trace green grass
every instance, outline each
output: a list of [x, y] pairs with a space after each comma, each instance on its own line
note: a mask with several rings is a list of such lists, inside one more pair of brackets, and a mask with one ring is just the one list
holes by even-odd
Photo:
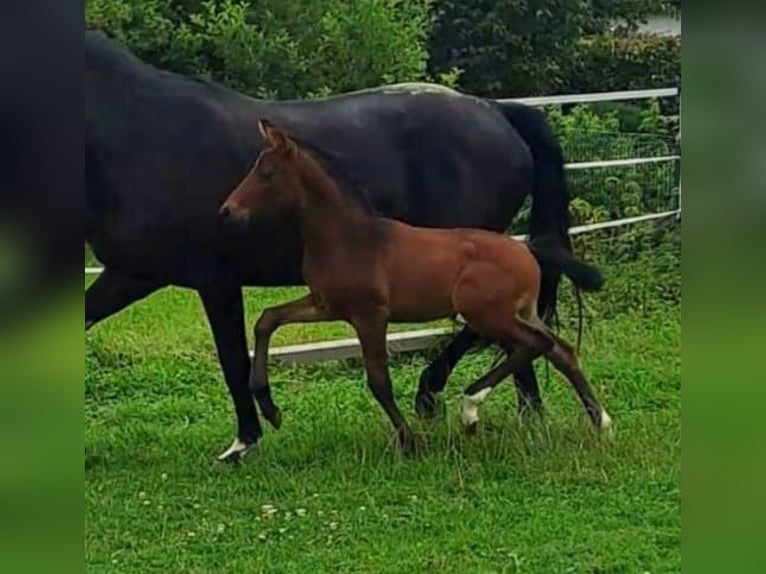
[[[462, 388], [486, 369], [492, 357], [487, 352], [470, 355], [454, 374], [445, 394], [446, 415], [432, 424], [418, 424], [411, 412], [413, 395], [425, 358], [398, 359], [391, 367], [399, 402], [427, 446], [413, 459], [402, 459], [393, 448], [391, 428], [367, 391], [359, 364], [335, 363], [299, 368], [273, 367], [272, 378], [276, 402], [283, 408], [284, 424], [278, 433], [269, 428], [258, 448], [239, 469], [221, 466], [214, 458], [232, 439], [233, 417], [199, 299], [187, 291], [167, 289], [91, 330], [86, 339], [85, 449], [86, 463], [86, 565], [91, 572], [259, 572], [408, 573], [412, 572], [663, 573], [680, 571], [680, 307], [668, 304], [659, 311], [629, 314], [592, 322], [583, 341], [583, 363], [597, 393], [616, 423], [613, 442], [599, 439], [590, 428], [572, 389], [554, 371], [547, 382], [543, 363], [539, 367], [548, 414], [545, 424], [521, 426], [515, 416], [515, 393], [510, 382], [491, 395], [482, 408], [480, 430], [472, 439], [462, 435], [457, 416], [457, 397]], [[287, 328], [274, 340], [278, 344], [347, 335], [346, 327], [337, 325]], [[259, 308], [301, 294], [302, 290], [248, 290], [249, 326]], [[271, 505], [277, 511], [269, 518], [263, 505]]]

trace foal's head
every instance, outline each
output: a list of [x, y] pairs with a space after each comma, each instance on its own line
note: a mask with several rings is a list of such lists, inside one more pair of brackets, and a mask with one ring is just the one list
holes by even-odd
[[289, 213], [298, 207], [302, 190], [302, 168], [306, 158], [294, 141], [267, 120], [259, 120], [259, 129], [267, 146], [257, 157], [251, 169], [231, 193], [220, 208], [219, 214], [223, 219], [245, 220], [252, 216], [255, 217]]

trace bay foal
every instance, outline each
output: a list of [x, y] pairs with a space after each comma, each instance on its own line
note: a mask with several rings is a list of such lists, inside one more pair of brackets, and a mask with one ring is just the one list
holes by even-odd
[[462, 403], [462, 420], [471, 427], [478, 421], [477, 407], [496, 384], [532, 358], [544, 355], [571, 381], [595, 426], [606, 430], [612, 423], [598, 402], [580, 368], [573, 347], [551, 332], [536, 314], [540, 280], [539, 259], [556, 264], [580, 289], [599, 289], [602, 281], [598, 270], [576, 260], [566, 252], [516, 241], [505, 235], [474, 229], [440, 229], [420, 228], [376, 216], [344, 192], [343, 174], [335, 173], [319, 150], [294, 140], [265, 119], [258, 125], [267, 147], [221, 207], [221, 216], [257, 219], [259, 215], [290, 214], [297, 216], [304, 244], [303, 273], [310, 295], [266, 310], [256, 322], [254, 358], [250, 378], [251, 391], [265, 418], [277, 429], [281, 423], [281, 413], [272, 400], [267, 376], [267, 356], [270, 337], [279, 326], [290, 323], [344, 320], [354, 327], [360, 342], [370, 390], [394, 425], [400, 447], [406, 451], [413, 447], [412, 434], [394, 399], [387, 364], [386, 331], [389, 322], [422, 322], [462, 315], [471, 329], [484, 338], [498, 343], [509, 355], [507, 359], [467, 389]]

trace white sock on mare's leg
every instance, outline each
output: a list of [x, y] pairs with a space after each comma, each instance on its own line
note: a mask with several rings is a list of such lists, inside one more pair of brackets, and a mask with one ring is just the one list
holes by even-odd
[[255, 444], [247, 444], [236, 437], [230, 447], [223, 453], [219, 455], [218, 460], [224, 462], [233, 462], [244, 457]]
[[464, 395], [461, 400], [461, 422], [467, 427], [477, 423], [479, 419], [478, 414], [478, 407], [486, 398], [493, 389], [492, 387], [487, 387], [471, 395]]

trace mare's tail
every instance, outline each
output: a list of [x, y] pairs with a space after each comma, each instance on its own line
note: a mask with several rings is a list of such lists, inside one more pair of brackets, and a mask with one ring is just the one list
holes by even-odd
[[[570, 220], [569, 210], [570, 196], [565, 177], [563, 152], [543, 112], [538, 109], [522, 104], [510, 102], [497, 103], [498, 107], [508, 121], [517, 131], [530, 149], [534, 164], [534, 186], [532, 192], [532, 204], [529, 234], [532, 241], [544, 236], [562, 252], [572, 254], [572, 246], [569, 234]], [[538, 303], [538, 315], [549, 322], [555, 315], [557, 291], [562, 269], [561, 265], [552, 265], [550, 260], [546, 259], [540, 262], [542, 278]]]

